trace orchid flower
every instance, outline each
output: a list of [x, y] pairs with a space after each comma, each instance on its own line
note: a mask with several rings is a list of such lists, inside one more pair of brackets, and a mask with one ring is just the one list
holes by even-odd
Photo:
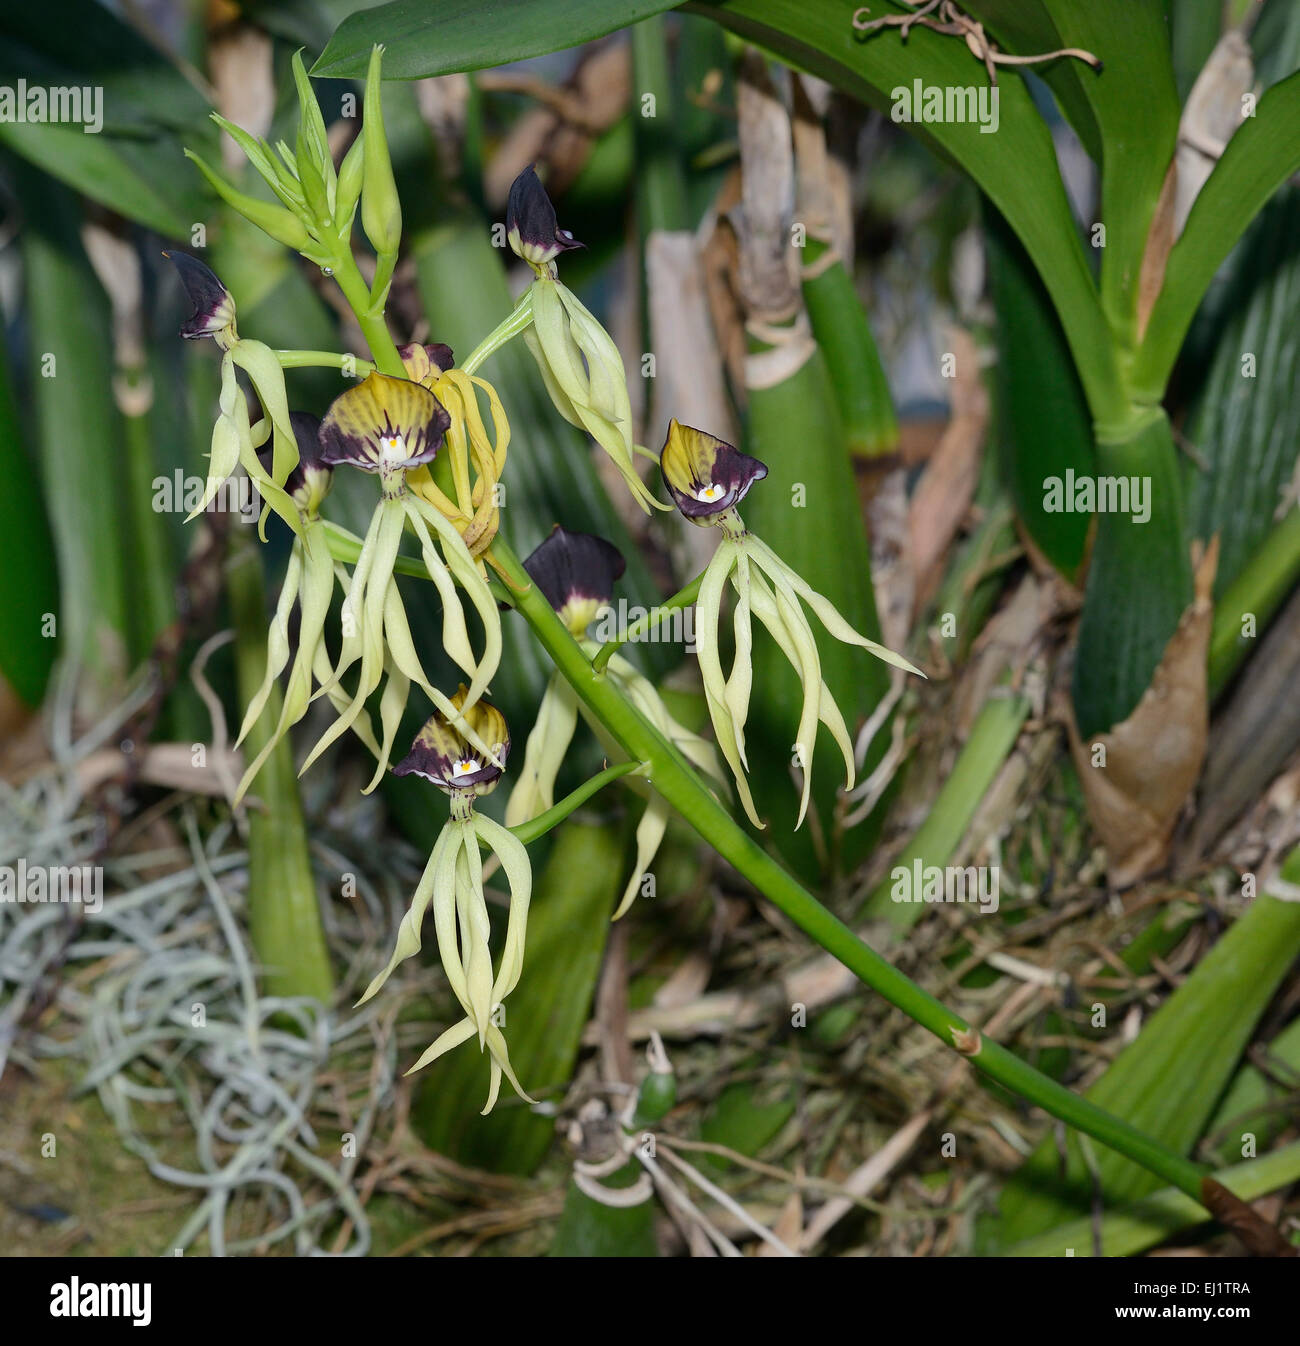
[[514, 180], [507, 204], [507, 238], [513, 251], [531, 266], [536, 276], [525, 299], [531, 305], [532, 325], [522, 334], [536, 361], [553, 404], [565, 419], [594, 438], [610, 457], [643, 510], [668, 508], [656, 500], [635, 471], [631, 408], [623, 360], [612, 338], [574, 294], [558, 280], [555, 260], [561, 252], [584, 246], [569, 232], [558, 227], [555, 209], [531, 165]]
[[[258, 530], [264, 541], [266, 509], [274, 509], [296, 533], [300, 531], [299, 510], [283, 488], [297, 461], [297, 443], [289, 412], [282, 368], [272, 349], [260, 342], [240, 338], [236, 328], [236, 305], [229, 291], [204, 263], [184, 252], [172, 251], [163, 253], [174, 265], [195, 311], [179, 332], [186, 339], [212, 338], [223, 352], [218, 416], [212, 435], [208, 477], [202, 499], [187, 518], [187, 523], [207, 508], [223, 483], [242, 465], [266, 502]], [[252, 425], [246, 399], [236, 380], [236, 367], [244, 369], [257, 392], [265, 417]], [[274, 458], [269, 473], [256, 451], [270, 439]]]
[[[611, 599], [614, 582], [624, 573], [625, 559], [611, 543], [592, 535], [568, 531], [557, 525], [549, 536], [522, 564], [590, 658], [600, 646], [587, 637], [587, 629]], [[506, 824], [513, 827], [528, 821], [553, 806], [557, 775], [573, 737], [580, 710], [613, 760], [626, 758], [598, 721], [586, 714], [569, 683], [557, 673], [553, 675], [543, 696], [534, 728], [527, 741], [522, 772], [507, 804]], [[653, 725], [722, 789], [726, 789], [714, 746], [679, 723], [670, 713], [654, 685], [627, 660], [615, 654], [607, 664], [605, 674]], [[648, 797], [636, 834], [637, 862], [612, 919], [618, 920], [630, 907], [662, 840], [672, 810], [646, 783], [627, 781]]]
[[[452, 419], [428, 388], [414, 381], [374, 373], [336, 398], [320, 427], [321, 461], [331, 467], [346, 464], [380, 476], [381, 500], [372, 516], [341, 612], [344, 646], [337, 665], [317, 695], [331, 694], [344, 674], [359, 660], [359, 675], [354, 695], [308, 755], [303, 770], [360, 717], [366, 701], [387, 674], [390, 684], [385, 693], [391, 715], [412, 681], [420, 687], [443, 715], [454, 721], [479, 750], [491, 754], [491, 746], [474, 739], [475, 730], [451, 701], [431, 684], [416, 653], [393, 570], [405, 526], [409, 522], [420, 544], [423, 564], [443, 603], [443, 648], [472, 679], [462, 707], [469, 710], [484, 693], [499, 663], [501, 649], [500, 616], [483, 574], [454, 523], [422, 496], [406, 488], [406, 473], [433, 462]], [[477, 658], [471, 645], [457, 582], [469, 598], [484, 626], [484, 651]], [[386, 768], [389, 753], [381, 747], [377, 770], [368, 788], [373, 788]]]
[[[417, 1071], [474, 1036], [490, 1058], [490, 1087], [484, 1115], [495, 1106], [503, 1073], [519, 1095], [531, 1102], [512, 1070], [502, 1026], [504, 1000], [518, 983], [522, 970], [532, 879], [530, 863], [523, 843], [499, 823], [474, 811], [474, 799], [495, 789], [510, 747], [504, 717], [485, 700], [469, 705], [464, 685], [452, 700], [455, 718], [435, 714], [418, 734], [407, 757], [393, 768], [396, 775], [417, 775], [431, 782], [451, 798], [451, 817], [440, 834], [399, 929], [396, 945], [388, 964], [372, 981], [357, 1004], [366, 1002], [380, 990], [399, 963], [420, 951], [423, 918], [432, 904], [440, 957], [450, 987], [465, 1013], [462, 1019], [442, 1033], [406, 1073]], [[489, 945], [490, 925], [484, 890], [480, 843], [497, 857], [510, 886], [511, 897], [505, 944], [494, 976]], [[469, 737], [456, 726], [462, 718], [474, 731]], [[480, 741], [492, 744], [490, 755], [477, 749]]]
[[[697, 654], [717, 743], [732, 772], [745, 811], [756, 827], [761, 825], [746, 778], [745, 728], [751, 691], [752, 618], [756, 616], [792, 664], [803, 686], [804, 695], [795, 748], [804, 775], [797, 827], [805, 817], [810, 798], [814, 747], [819, 721], [827, 727], [844, 757], [847, 789], [853, 786], [855, 773], [853, 746], [843, 716], [822, 677], [816, 642], [803, 605], [808, 606], [832, 636], [845, 643], [857, 645], [898, 668], [920, 674], [907, 660], [854, 630], [826, 597], [814, 590], [764, 542], [745, 528], [737, 507], [754, 484], [768, 475], [764, 463], [711, 435], [673, 420], [660, 458], [664, 480], [681, 514], [695, 525], [719, 527], [724, 535], [702, 576], [696, 610]], [[735, 653], [730, 675], [723, 675], [718, 638], [722, 602], [728, 580], [737, 595], [734, 613]]]

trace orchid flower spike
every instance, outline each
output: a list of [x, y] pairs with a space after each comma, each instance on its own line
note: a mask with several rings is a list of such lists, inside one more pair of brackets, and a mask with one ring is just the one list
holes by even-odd
[[[625, 559], [611, 543], [592, 535], [568, 531], [557, 525], [547, 539], [523, 561], [524, 567], [590, 658], [600, 646], [586, 635], [589, 627], [609, 604], [615, 581], [624, 573]], [[599, 737], [611, 761], [626, 760], [626, 755], [578, 700], [568, 681], [556, 672], [544, 693], [535, 724], [526, 745], [524, 765], [506, 808], [506, 826], [519, 826], [553, 806], [557, 776], [575, 731], [579, 711]], [[605, 675], [652, 724], [725, 792], [727, 788], [714, 746], [682, 725], [669, 712], [655, 686], [626, 659], [615, 654], [606, 667]], [[627, 784], [646, 796], [646, 808], [636, 831], [637, 862], [613, 917], [618, 920], [631, 906], [663, 838], [671, 810], [647, 782], [628, 778]]]
[[[490, 1058], [490, 1088], [484, 1115], [495, 1105], [503, 1073], [519, 1095], [531, 1102], [513, 1072], [502, 1027], [505, 1001], [521, 976], [532, 882], [531, 867], [523, 843], [499, 823], [474, 811], [474, 799], [494, 790], [510, 747], [504, 717], [485, 700], [468, 706], [463, 684], [452, 701], [456, 711], [475, 730], [472, 739], [450, 718], [436, 713], [418, 734], [407, 757], [394, 768], [395, 774], [421, 776], [449, 796], [452, 816], [442, 830], [401, 924], [390, 962], [370, 983], [358, 1004], [366, 1002], [380, 990], [399, 963], [421, 951], [421, 926], [428, 907], [432, 904], [440, 957], [449, 984], [465, 1015], [443, 1033], [426, 1049], [407, 1074], [423, 1068], [451, 1049], [475, 1036]], [[494, 976], [489, 945], [490, 924], [484, 891], [480, 843], [498, 857], [511, 893], [505, 944]], [[476, 748], [479, 741], [493, 745], [490, 756]]]
[[[815, 591], [762, 540], [747, 531], [736, 508], [754, 484], [768, 475], [764, 463], [711, 435], [673, 420], [660, 458], [667, 487], [681, 514], [696, 525], [719, 527], [724, 535], [702, 577], [696, 609], [697, 654], [717, 743], [732, 772], [745, 810], [753, 824], [762, 827], [746, 779], [745, 729], [751, 690], [752, 618], [756, 615], [791, 663], [803, 684], [804, 697], [796, 739], [796, 752], [804, 773], [797, 826], [803, 822], [810, 799], [813, 756], [819, 721], [827, 727], [844, 756], [847, 789], [855, 782], [853, 747], [843, 716], [821, 676], [820, 656], [804, 607], [808, 606], [831, 635], [842, 642], [861, 646], [889, 664], [924, 677], [910, 662], [854, 630], [826, 597]], [[737, 598], [734, 609], [735, 655], [730, 675], [723, 675], [718, 638], [722, 600], [729, 580]]]
[[[241, 464], [266, 502], [258, 532], [265, 541], [265, 518], [268, 508], [280, 515], [295, 533], [300, 532], [300, 512], [283, 487], [297, 462], [297, 441], [291, 422], [282, 368], [273, 351], [263, 343], [239, 338], [236, 326], [236, 307], [232, 296], [215, 274], [200, 260], [177, 250], [163, 253], [174, 265], [195, 311], [179, 332], [186, 339], [212, 338], [223, 352], [218, 418], [213, 429], [208, 476], [202, 500], [186, 519], [187, 523], [206, 509], [222, 485]], [[251, 423], [247, 400], [237, 383], [236, 367], [244, 369], [256, 391], [265, 414], [256, 424]], [[257, 451], [270, 440], [273, 450], [270, 470], [264, 465]]]
[[[343, 646], [338, 662], [317, 693], [334, 699], [342, 677], [359, 660], [357, 688], [307, 757], [303, 771], [362, 715], [366, 700], [388, 676], [380, 713], [386, 728], [376, 771], [367, 789], [374, 789], [387, 767], [392, 740], [409, 685], [417, 683], [441, 713], [458, 725], [480, 751], [492, 754], [492, 746], [476, 739], [474, 726], [462, 715], [480, 700], [499, 664], [501, 649], [500, 616], [486, 580], [455, 525], [427, 501], [406, 488], [406, 474], [433, 461], [452, 418], [430, 390], [416, 382], [373, 373], [335, 399], [320, 427], [321, 462], [330, 467], [346, 464], [381, 477], [381, 499], [371, 519], [341, 611]], [[432, 685], [416, 654], [394, 570], [404, 528], [409, 521], [420, 544], [424, 567], [443, 601], [443, 647], [472, 681], [461, 708]], [[484, 652], [477, 658], [471, 645], [457, 583], [469, 598], [484, 626]]]
[[644, 512], [667, 508], [654, 498], [635, 470], [631, 409], [624, 364], [614, 341], [572, 291], [558, 281], [555, 259], [561, 252], [582, 246], [569, 231], [558, 228], [554, 207], [531, 165], [517, 178], [511, 188], [507, 211], [507, 237], [513, 251], [531, 266], [536, 276], [525, 299], [531, 307], [532, 325], [522, 333], [537, 362], [553, 404], [566, 420], [592, 436], [610, 457]]

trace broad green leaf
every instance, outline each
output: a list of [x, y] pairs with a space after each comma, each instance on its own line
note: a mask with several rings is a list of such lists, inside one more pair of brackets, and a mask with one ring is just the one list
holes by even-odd
[[[1115, 1060], [1087, 1097], [1185, 1156], [1192, 1153], [1240, 1059], [1258, 1019], [1300, 951], [1300, 906], [1260, 895]], [[1068, 1140], [1068, 1161], [1063, 1174], [1055, 1136], [1048, 1135], [1004, 1190], [1000, 1203], [1002, 1215], [999, 1238], [1006, 1247], [1088, 1211], [1093, 1200], [1092, 1179], [1075, 1137]], [[1103, 1197], [1107, 1205], [1127, 1203], [1154, 1191], [1159, 1179], [1112, 1152], [1098, 1147], [1095, 1152]], [[1283, 877], [1294, 875], [1294, 864], [1288, 861]]]
[[[1062, 1256], [1093, 1256], [1099, 1235], [1101, 1256], [1128, 1257], [1145, 1251], [1180, 1233], [1206, 1224], [1205, 1207], [1176, 1188], [1164, 1188], [1124, 1208], [1104, 1215], [1098, 1222], [1092, 1215], [1076, 1218], [1004, 1250], [1007, 1257]], [[1292, 1184], [1300, 1177], [1300, 1141], [1266, 1156], [1217, 1172], [1214, 1177], [1241, 1199], [1249, 1202]]]
[[1099, 513], [1088, 568], [1083, 616], [1079, 628], [1073, 676], [1073, 698], [1076, 721], [1082, 738], [1106, 730], [1126, 719], [1150, 685], [1165, 649], [1194, 594], [1180, 468], [1169, 421], [1158, 407], [1151, 419], [1126, 438], [1097, 441], [1098, 477], [1136, 480], [1147, 494], [1146, 511]]
[[976, 0], [966, 8], [981, 19], [1006, 49], [1021, 56], [1070, 46], [1086, 50], [1101, 59], [1105, 67], [1098, 72], [1076, 58], [1062, 58], [1042, 68], [1043, 77], [1058, 92], [1064, 108], [1101, 167], [1101, 205], [1106, 234], [1101, 254], [1101, 299], [1114, 333], [1127, 347], [1133, 344], [1138, 282], [1151, 218], [1174, 153], [1180, 115], [1163, 0]]
[[1022, 246], [999, 215], [987, 211], [986, 251], [990, 285], [995, 307], [998, 354], [994, 372], [996, 451], [1000, 471], [1021, 522], [1044, 555], [1072, 582], [1077, 581], [1092, 523], [1091, 514], [1045, 510], [1045, 485], [1051, 477], [1066, 480], [1067, 472], [1089, 476], [1097, 471], [1091, 416], [1056, 313]]
[[397, 0], [376, 9], [352, 15], [341, 24], [313, 68], [312, 75], [335, 78], [363, 75], [373, 43], [385, 43], [384, 73], [387, 78], [411, 79], [496, 66], [595, 39], [674, 7], [672, 0], [629, 0], [615, 5], [603, 0], [499, 0]]
[[21, 583], [11, 582], [0, 585], [0, 675], [28, 706], [40, 705], [58, 645], [43, 628], [47, 615], [58, 613], [58, 582], [57, 563], [32, 453], [21, 425], [9, 375], [7, 350], [0, 340], [0, 575], [23, 578]]
[[1300, 345], [1295, 336], [1295, 316], [1300, 307], [1300, 189], [1289, 187], [1268, 206], [1246, 235], [1234, 258], [1230, 291], [1215, 308], [1217, 344], [1208, 370], [1196, 386], [1183, 434], [1196, 452], [1187, 462], [1189, 524], [1193, 536], [1206, 540], [1217, 534], [1221, 543], [1215, 595], [1223, 594], [1271, 531], [1281, 495], [1293, 476], [1300, 439], [1300, 402], [1294, 394], [1300, 383]]
[[0, 86], [16, 88], [20, 79], [33, 86], [75, 89], [83, 92], [82, 117], [100, 110], [102, 129], [90, 134], [79, 124], [0, 122], [0, 142], [93, 199], [130, 218], [171, 236], [186, 236], [193, 223], [204, 218], [209, 197], [182, 160], [182, 143], [215, 153], [217, 133], [207, 120], [208, 100], [169, 59], [102, 4], [89, 0], [64, 0], [55, 23], [39, 6], [10, 5], [0, 17]]
[[[891, 452], [898, 447], [897, 415], [869, 319], [844, 263], [838, 260], [802, 283], [802, 292], [814, 335], [824, 355], [851, 454], [868, 457]], [[805, 266], [812, 266], [825, 252], [826, 244], [808, 239]]]
[[[587, 1195], [571, 1182], [567, 1192], [564, 1208], [548, 1255], [554, 1257], [594, 1258], [609, 1257], [645, 1258], [659, 1256], [653, 1226], [659, 1203], [653, 1197], [636, 1205], [624, 1207], [605, 1204]], [[603, 1186], [613, 1188], [629, 1187], [644, 1172], [638, 1164], [630, 1163], [623, 1171], [601, 1181]]]
[[1195, 201], [1184, 230], [1169, 255], [1163, 288], [1152, 312], [1144, 339], [1136, 354], [1131, 379], [1135, 399], [1155, 403], [1161, 396], [1188, 327], [1216, 271], [1252, 220], [1280, 185], [1300, 167], [1300, 75], [1299, 71], [1270, 88], [1261, 99], [1254, 115], [1242, 123]]
[[64, 655], [76, 661], [82, 673], [85, 710], [101, 712], [118, 691], [126, 671], [129, 618], [128, 580], [125, 572], [120, 489], [124, 467], [120, 420], [110, 387], [110, 319], [107, 300], [82, 248], [79, 233], [81, 213], [71, 192], [25, 165], [18, 177], [26, 217], [22, 237], [29, 348], [33, 353], [29, 393], [35, 408], [35, 440], [58, 561], [60, 582], [59, 634]]

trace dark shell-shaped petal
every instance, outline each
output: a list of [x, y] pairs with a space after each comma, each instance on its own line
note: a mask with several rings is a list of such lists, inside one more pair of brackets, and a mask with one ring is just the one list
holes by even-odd
[[[396, 775], [418, 775], [451, 794], [462, 792], [485, 794], [492, 789], [502, 773], [502, 767], [485, 759], [441, 713], [435, 713], [417, 735], [407, 756], [392, 769]], [[510, 743], [504, 718], [498, 710], [481, 699], [466, 712], [464, 718], [484, 742], [493, 747], [495, 754], [503, 764], [509, 752]], [[463, 705], [466, 689], [463, 685], [451, 700], [457, 710]]]
[[681, 424], [673, 419], [661, 457], [661, 467], [666, 484], [680, 512], [691, 521], [704, 523], [738, 504], [755, 482], [764, 478], [768, 469], [764, 463], [707, 433]]
[[442, 343], [433, 343], [422, 345], [418, 343], [409, 343], [398, 348], [398, 353], [402, 361], [408, 378], [431, 388], [441, 373], [454, 367], [454, 354], [450, 347]]
[[375, 373], [334, 400], [320, 427], [321, 463], [331, 466], [347, 463], [369, 472], [407, 470], [434, 460], [450, 422], [449, 414], [433, 394], [419, 383]]
[[236, 315], [233, 298], [217, 276], [204, 264], [187, 253], [176, 251], [168, 251], [163, 254], [176, 267], [179, 277], [194, 308], [193, 316], [180, 328], [180, 336], [191, 339], [213, 336], [231, 327]]
[[510, 190], [507, 208], [507, 235], [511, 247], [516, 254], [533, 265], [542, 265], [552, 260], [562, 252], [585, 246], [567, 230], [559, 229], [555, 209], [531, 164], [517, 176]]
[[523, 566], [571, 631], [583, 634], [599, 609], [611, 600], [614, 582], [624, 574], [626, 562], [620, 551], [609, 542], [595, 535], [568, 531], [556, 524], [548, 538], [524, 560]]

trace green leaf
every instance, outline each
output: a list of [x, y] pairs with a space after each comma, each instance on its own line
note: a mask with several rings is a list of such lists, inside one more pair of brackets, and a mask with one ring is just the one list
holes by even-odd
[[[1250, 1039], [1256, 1022], [1300, 951], [1300, 906], [1260, 895], [1131, 1042], [1086, 1096], [1183, 1155], [1190, 1155]], [[1016, 1243], [1088, 1211], [1093, 1198], [1090, 1175], [1074, 1135], [1067, 1144], [1068, 1162], [1062, 1175], [1056, 1137], [1049, 1134], [1003, 1192], [1000, 1237], [1004, 1244]], [[1130, 1202], [1156, 1189], [1159, 1180], [1111, 1151], [1095, 1151], [1104, 1199], [1108, 1205]], [[1282, 873], [1293, 882], [1294, 858]]]
[[990, 285], [995, 305], [998, 358], [994, 373], [995, 391], [996, 451], [1000, 472], [1020, 519], [1035, 544], [1069, 581], [1077, 581], [1093, 517], [1087, 513], [1045, 510], [1046, 481], [1053, 476], [1064, 480], [1068, 471], [1087, 476], [1096, 473], [1096, 456], [1088, 407], [1059, 322], [1046, 291], [1018, 240], [996, 212], [986, 212], [986, 251]]
[[24, 577], [22, 583], [0, 584], [0, 674], [29, 707], [41, 704], [58, 643], [42, 629], [46, 616], [58, 612], [57, 570], [45, 507], [31, 454], [20, 424], [8, 370], [8, 353], [0, 340], [0, 575]]
[[7, 5], [0, 20], [0, 86], [16, 89], [20, 78], [33, 86], [102, 91], [102, 129], [90, 134], [79, 124], [0, 122], [0, 142], [64, 182], [128, 218], [171, 236], [187, 236], [193, 223], [204, 218], [210, 199], [181, 162], [182, 142], [215, 152], [217, 141], [205, 96], [160, 52], [102, 4], [90, 0], [67, 0], [60, 5], [56, 23], [40, 6]]
[[1134, 398], [1153, 403], [1159, 401], [1188, 327], [1216, 271], [1253, 219], [1277, 188], [1300, 167], [1300, 75], [1299, 71], [1269, 89], [1260, 100], [1255, 115], [1241, 124], [1195, 201], [1184, 230], [1169, 255], [1163, 287], [1151, 314], [1145, 337], [1135, 356], [1131, 380]]
[[1021, 56], [1072, 46], [1091, 52], [1105, 63], [1100, 73], [1078, 59], [1064, 58], [1036, 68], [1058, 95], [1067, 115], [1101, 168], [1101, 215], [1106, 227], [1105, 245], [1101, 250], [1101, 300], [1114, 332], [1127, 347], [1133, 345], [1138, 281], [1150, 223], [1174, 152], [1180, 114], [1171, 61], [1164, 0], [974, 0], [965, 8], [983, 21], [1005, 49]]
[[1151, 683], [1164, 651], [1194, 595], [1180, 469], [1167, 416], [1158, 407], [1151, 418], [1124, 439], [1097, 441], [1098, 476], [1140, 481], [1148, 494], [1149, 518], [1134, 513], [1099, 512], [1089, 565], [1073, 675], [1073, 698], [1076, 721], [1082, 738], [1107, 730], [1127, 718]]
[[78, 232], [82, 216], [75, 199], [63, 186], [25, 166], [18, 178], [26, 218], [22, 236], [29, 344], [33, 354], [30, 395], [35, 408], [36, 443], [60, 574], [59, 634], [65, 656], [77, 661], [82, 670], [87, 709], [101, 710], [117, 694], [126, 671], [129, 613], [121, 521], [120, 466], [122, 462], [121, 426], [110, 383], [111, 328], [107, 300], [82, 248]]
[[[1300, 344], [1295, 340], [1294, 317], [1300, 305], [1300, 191], [1291, 186], [1272, 202], [1248, 232], [1236, 254], [1229, 292], [1215, 308], [1216, 346], [1207, 373], [1197, 382], [1183, 433], [1197, 455], [1187, 465], [1190, 528], [1194, 536], [1206, 540], [1217, 534], [1221, 545], [1214, 593], [1223, 594], [1271, 531], [1282, 492], [1292, 478], [1300, 442], [1300, 402], [1294, 394], [1300, 382]], [[1247, 353], [1254, 361], [1248, 377], [1242, 365]]]
[[[1004, 1250], [1007, 1257], [1055, 1256], [1092, 1256], [1098, 1234], [1101, 1255], [1109, 1257], [1133, 1256], [1170, 1239], [1175, 1234], [1207, 1224], [1204, 1206], [1175, 1188], [1164, 1188], [1097, 1221], [1092, 1215], [1080, 1217]], [[1295, 1182], [1300, 1176], [1300, 1141], [1269, 1155], [1217, 1172], [1214, 1177], [1242, 1200], [1252, 1201]]]
[[[851, 454], [869, 457], [891, 452], [898, 446], [898, 425], [891, 394], [867, 314], [844, 264], [838, 259], [815, 276], [803, 280], [802, 291], [814, 335], [824, 355]], [[818, 240], [808, 239], [804, 267], [811, 267], [826, 251], [826, 245]]]
[[318, 77], [355, 77], [364, 74], [372, 45], [386, 44], [385, 76], [396, 79], [412, 79], [501, 65], [595, 39], [674, 7], [674, 0], [626, 0], [618, 5], [602, 0], [398, 0], [351, 16], [341, 24], [310, 73]]
[[[617, 827], [569, 822], [557, 829], [554, 849], [539, 877], [530, 912], [524, 975], [506, 1005], [506, 1035], [515, 1072], [533, 1097], [558, 1102], [568, 1087], [590, 1010], [613, 909], [624, 882], [625, 851]], [[486, 1059], [470, 1045], [430, 1068], [415, 1103], [423, 1141], [433, 1149], [467, 1164], [497, 1172], [526, 1175], [537, 1169], [555, 1137], [554, 1118], [537, 1114], [515, 1099], [503, 1097], [488, 1117], [479, 1116], [489, 1081]]]
[[[657, 1206], [653, 1198], [629, 1207], [610, 1206], [588, 1196], [570, 1182], [561, 1218], [549, 1254], [553, 1257], [591, 1258], [606, 1257], [644, 1258], [659, 1256], [654, 1233], [654, 1219]], [[624, 1169], [601, 1182], [603, 1186], [614, 1188], [630, 1186], [643, 1171], [638, 1164], [631, 1163]]]

